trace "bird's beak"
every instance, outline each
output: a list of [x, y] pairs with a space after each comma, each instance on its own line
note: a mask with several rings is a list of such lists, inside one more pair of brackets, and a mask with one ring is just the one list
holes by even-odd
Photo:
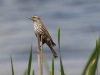
[[31, 16], [29, 19], [33, 20], [32, 19]]

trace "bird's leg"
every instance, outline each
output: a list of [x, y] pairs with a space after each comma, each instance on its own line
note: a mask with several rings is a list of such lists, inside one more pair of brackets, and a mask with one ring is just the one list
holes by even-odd
[[45, 42], [44, 37], [41, 36], [40, 39], [41, 39], [42, 45], [39, 46], [41, 47]]
[[42, 45], [40, 45], [40, 47], [46, 42], [42, 41]]

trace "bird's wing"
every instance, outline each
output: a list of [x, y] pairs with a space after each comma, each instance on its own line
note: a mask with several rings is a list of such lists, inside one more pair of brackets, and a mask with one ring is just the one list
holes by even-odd
[[49, 37], [51, 41], [52, 39], [48, 31], [44, 25], [43, 24], [42, 22], [43, 27], [42, 25], [43, 32], [48, 36], [46, 37]]
[[41, 33], [44, 37], [45, 35], [49, 41], [53, 43], [52, 44], [53, 46], [57, 46], [56, 45], [53, 41], [48, 31], [45, 26], [44, 26], [42, 22], [40, 23], [41, 25], [40, 24], [42, 31], [41, 29]]
[[45, 27], [43, 24], [43, 26], [45, 31], [44, 31], [46, 35], [48, 38], [49, 41], [50, 39], [50, 43], [51, 42], [53, 46], [57, 46], [56, 45], [53, 41], [48, 31]]

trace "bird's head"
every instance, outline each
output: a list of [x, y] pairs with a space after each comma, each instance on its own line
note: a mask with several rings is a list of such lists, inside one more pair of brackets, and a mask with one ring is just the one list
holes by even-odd
[[28, 19], [30, 19], [35, 22], [41, 19], [37, 16], [33, 16]]

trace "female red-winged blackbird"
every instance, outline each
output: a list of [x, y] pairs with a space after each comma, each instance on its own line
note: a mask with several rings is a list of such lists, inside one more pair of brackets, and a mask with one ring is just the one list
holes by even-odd
[[33, 16], [28, 19], [31, 19], [34, 23], [34, 29], [36, 37], [38, 32], [40, 39], [41, 42], [41, 35], [42, 37], [42, 46], [45, 42], [51, 50], [52, 53], [54, 57], [55, 58], [59, 57], [58, 56], [54, 49], [53, 50], [53, 46], [57, 46], [56, 45], [53, 41], [49, 33], [43, 24], [41, 20], [38, 16]]

